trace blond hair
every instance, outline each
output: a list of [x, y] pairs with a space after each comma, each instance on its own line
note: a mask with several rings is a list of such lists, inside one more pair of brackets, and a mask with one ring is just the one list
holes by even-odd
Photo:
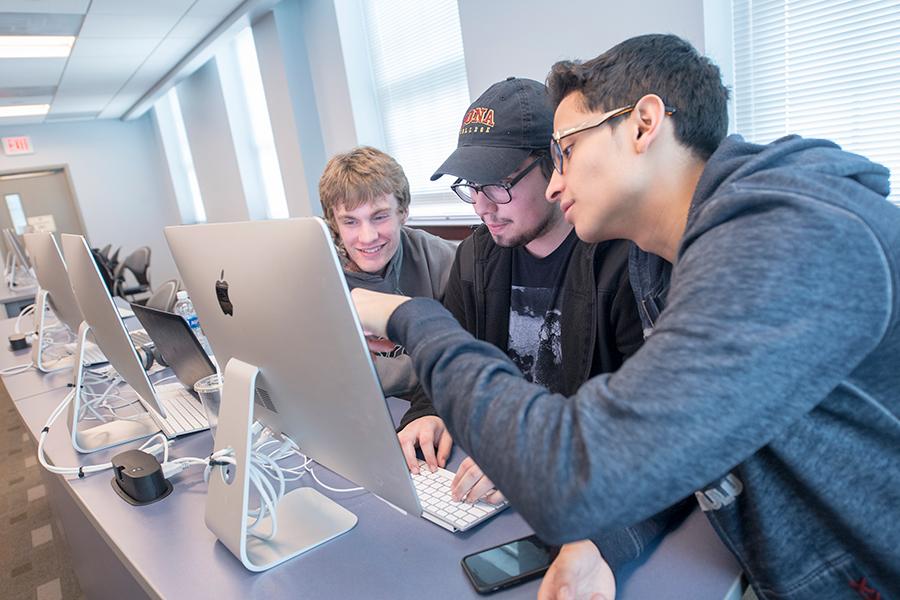
[[409, 184], [402, 168], [391, 156], [375, 148], [367, 146], [360, 146], [346, 153], [335, 155], [329, 160], [319, 181], [319, 196], [325, 219], [336, 232], [335, 211], [341, 205], [347, 210], [352, 210], [386, 194], [393, 194], [397, 201], [399, 211], [402, 215], [408, 211], [410, 200]]

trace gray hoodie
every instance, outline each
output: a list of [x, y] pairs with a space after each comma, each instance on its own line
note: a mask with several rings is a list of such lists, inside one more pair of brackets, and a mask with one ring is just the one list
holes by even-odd
[[[358, 287], [380, 292], [442, 300], [455, 253], [455, 244], [421, 230], [403, 227], [400, 232], [400, 245], [386, 267], [383, 275], [373, 274], [347, 269], [347, 260], [343, 259], [345, 276], [350, 290]], [[417, 380], [409, 357], [403, 354], [393, 358], [376, 356], [374, 362], [385, 395], [401, 396], [409, 393], [416, 388]]]
[[887, 202], [888, 170], [825, 141], [789, 137], [761, 147], [731, 135], [710, 158], [698, 184], [672, 275], [667, 303], [644, 346], [615, 373], [594, 377], [569, 398], [556, 397], [523, 380], [512, 363], [497, 349], [473, 339], [436, 303], [417, 299], [400, 306], [389, 322], [388, 336], [407, 346], [421, 381], [454, 436], [541, 536], [553, 543], [585, 538], [604, 528], [637, 523], [693, 491], [726, 545], [737, 556], [760, 599], [900, 598], [900, 209]]

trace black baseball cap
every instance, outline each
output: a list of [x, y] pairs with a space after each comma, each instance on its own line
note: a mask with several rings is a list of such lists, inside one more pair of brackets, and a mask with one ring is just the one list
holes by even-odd
[[445, 174], [476, 183], [495, 183], [512, 173], [533, 151], [548, 148], [551, 140], [554, 112], [545, 85], [533, 80], [510, 77], [491, 86], [469, 107], [461, 124], [457, 148], [433, 174], [430, 180], [436, 180]]

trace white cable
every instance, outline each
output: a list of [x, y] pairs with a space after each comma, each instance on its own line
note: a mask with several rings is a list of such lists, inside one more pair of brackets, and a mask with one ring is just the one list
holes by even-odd
[[[59, 467], [48, 463], [45, 455], [44, 444], [50, 428], [59, 416], [74, 398], [75, 391], [73, 388], [64, 399], [52, 412], [40, 434], [38, 449], [38, 459], [41, 465], [50, 472], [63, 475], [69, 475], [76, 474], [81, 478], [88, 474], [104, 471], [113, 468], [112, 462], [76, 467]], [[204, 459], [193, 457], [182, 457], [169, 462], [169, 447], [171, 443], [162, 433], [158, 433], [149, 439], [139, 447], [139, 450], [152, 454], [159, 460], [158, 453], [163, 452], [163, 460], [161, 464], [164, 477], [179, 472], [192, 465], [204, 465], [208, 467], [213, 456]], [[178, 466], [178, 471], [166, 467], [174, 464]], [[159, 437], [159, 442], [153, 443]]]
[[68, 405], [74, 398], [75, 390], [73, 389], [68, 393], [64, 399], [51, 414], [41, 432], [39, 439], [38, 452], [38, 459], [41, 465], [50, 472], [58, 474], [78, 474], [79, 478], [83, 478], [87, 474], [110, 469], [114, 466], [111, 462], [94, 465], [83, 466], [79, 467], [59, 467], [48, 463], [45, 458], [44, 445], [51, 426]]
[[[31, 304], [22, 310], [19, 314], [15, 322], [15, 327], [14, 329], [15, 333], [22, 333], [21, 328], [21, 321], [24, 316], [31, 314], [35, 311], [35, 304]], [[27, 333], [32, 333], [31, 331]]]
[[315, 481], [322, 487], [330, 491], [335, 492], [343, 493], [350, 492], [355, 492], [364, 490], [364, 487], [346, 488], [342, 489], [330, 487], [319, 480], [312, 468], [308, 468], [309, 472]]
[[28, 362], [30, 363], [25, 363], [6, 368], [0, 370], [0, 376], [9, 376], [18, 374], [26, 372], [34, 366], [34, 362]]

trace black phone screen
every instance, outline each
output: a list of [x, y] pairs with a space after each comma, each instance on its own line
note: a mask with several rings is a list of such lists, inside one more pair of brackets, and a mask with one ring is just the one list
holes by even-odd
[[466, 556], [462, 562], [464, 569], [478, 591], [482, 593], [498, 590], [539, 576], [547, 570], [556, 553], [556, 548], [549, 546], [533, 535], [531, 536]]

